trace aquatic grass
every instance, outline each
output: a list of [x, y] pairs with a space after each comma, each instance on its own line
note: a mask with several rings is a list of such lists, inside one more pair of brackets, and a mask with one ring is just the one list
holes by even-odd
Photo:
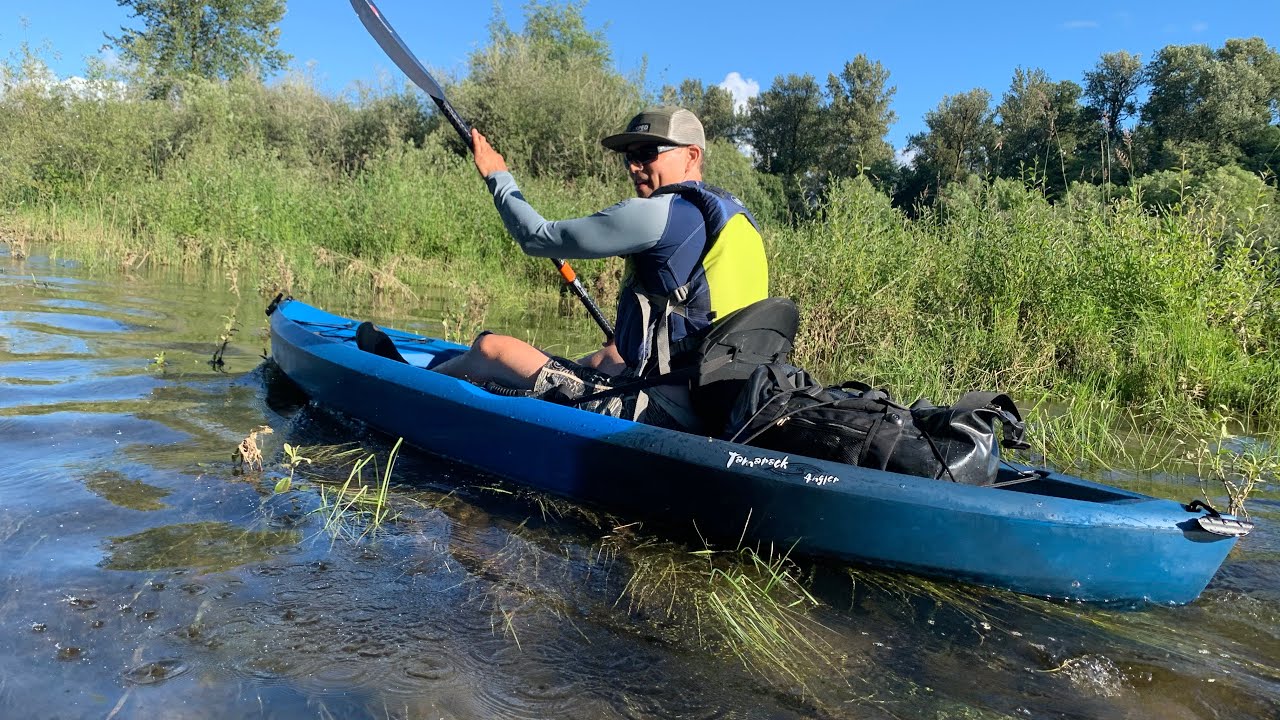
[[[763, 554], [747, 545], [723, 551], [707, 547], [701, 550], [677, 552], [670, 545], [641, 543], [613, 556], [626, 559], [629, 576], [615, 603], [625, 606], [631, 614], [655, 615], [696, 637], [700, 647], [723, 650], [739, 661], [745, 669], [765, 679], [780, 676], [806, 692], [812, 675], [819, 670], [830, 670], [840, 663], [822, 637], [826, 630], [813, 614], [822, 605], [806, 588], [788, 550], [780, 553], [771, 546]], [[608, 542], [627, 542], [615, 537]]]
[[795, 566], [790, 563], [790, 552], [775, 554], [772, 546], [764, 557], [750, 548], [739, 548], [731, 561], [717, 566], [711, 550], [695, 551], [695, 555], [702, 554], [707, 563], [706, 587], [694, 603], [700, 632], [708, 616], [728, 649], [748, 669], [758, 673], [781, 672], [802, 688], [807, 686], [809, 671], [813, 662], [826, 660], [830, 649], [818, 640], [818, 622], [803, 611], [818, 608], [819, 603], [797, 579]]
[[[638, 523], [616, 525], [599, 541], [579, 544], [548, 537], [525, 521], [507, 528], [500, 545], [488, 548], [455, 543], [448, 553], [469, 570], [466, 582], [478, 584], [481, 605], [492, 610], [494, 632], [502, 632], [519, 645], [520, 616], [542, 612], [577, 629], [576, 619], [588, 611], [597, 622], [620, 623], [622, 629], [638, 622], [665, 642], [721, 653], [738, 661], [747, 671], [787, 692], [798, 688], [807, 695], [814, 680], [828, 682], [843, 660], [823, 638], [830, 631], [818, 620], [824, 606], [805, 586], [804, 576], [788, 552], [742, 546], [727, 551], [706, 547], [696, 550], [640, 532]], [[567, 518], [580, 519], [595, 529], [604, 518], [588, 511], [574, 509], [555, 498], [537, 504], [544, 521]], [[603, 602], [605, 608], [624, 611], [623, 616], [599, 615], [588, 610], [591, 598]]]
[[1211, 502], [1215, 493], [1210, 483], [1216, 482], [1226, 494], [1228, 501], [1226, 512], [1245, 518], [1250, 517], [1245, 503], [1254, 492], [1269, 484], [1274, 484], [1280, 475], [1280, 449], [1274, 441], [1274, 437], [1262, 438], [1243, 436], [1232, 432], [1232, 428], [1239, 426], [1231, 417], [1215, 413], [1217, 432], [1211, 437], [1199, 437], [1187, 457], [1195, 466], [1205, 498]]
[[374, 463], [376, 472], [376, 454], [370, 453], [355, 461], [341, 485], [335, 488], [326, 483], [318, 483], [319, 506], [311, 512], [322, 515], [324, 519], [323, 530], [335, 539], [345, 537], [354, 542], [379, 531], [385, 523], [396, 518], [388, 502], [391, 478], [403, 438], [399, 438], [391, 449], [377, 485], [372, 488], [364, 482], [364, 469]]
[[556, 496], [532, 490], [518, 489], [513, 494], [519, 501], [535, 505], [538, 509], [543, 522], [569, 521], [575, 523], [582, 523], [597, 529], [618, 528], [617, 520], [612, 515], [595, 511], [575, 502]]
[[[306, 463], [317, 473], [325, 473], [332, 468], [342, 468], [344, 472], [349, 468], [351, 464], [365, 453], [363, 449], [358, 443], [352, 442], [314, 445], [308, 446], [292, 446], [293, 453], [286, 452], [286, 462], [297, 456], [301, 456], [305, 452]], [[324, 475], [317, 475], [321, 479]]]
[[[1033, 447], [1033, 455], [1062, 470], [1074, 470], [1127, 468], [1141, 472], [1153, 471], [1176, 461], [1185, 448], [1186, 438], [1196, 437], [1200, 421], [1186, 422], [1187, 414], [1171, 417], [1159, 407], [1137, 407], [1120, 403], [1107, 391], [1098, 391], [1095, 384], [1077, 385], [1067, 397], [1045, 393], [1030, 401], [1027, 416], [1029, 431], [1027, 435]], [[1174, 424], [1173, 417], [1183, 419], [1182, 424]]]
[[927, 622], [932, 625], [934, 616], [943, 609], [958, 614], [979, 634], [991, 630], [996, 620], [988, 608], [994, 596], [1006, 601], [1020, 597], [1012, 592], [938, 579], [903, 571], [895, 571], [851, 565], [843, 569], [851, 584], [851, 601], [855, 603], [862, 594], [875, 593], [888, 598], [911, 617], [919, 617], [918, 605], [922, 600], [928, 604]]

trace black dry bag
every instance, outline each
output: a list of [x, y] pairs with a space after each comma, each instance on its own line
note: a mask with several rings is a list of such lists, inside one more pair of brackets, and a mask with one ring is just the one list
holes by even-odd
[[[1015, 405], [1006, 394], [983, 392], [966, 393], [952, 406], [938, 407], [922, 399], [908, 407], [895, 402], [888, 393], [854, 381], [838, 387], [825, 387], [803, 370], [786, 364], [774, 363], [756, 368], [731, 411], [726, 435], [727, 439], [774, 450], [894, 472], [979, 485], [994, 483], [999, 466], [999, 446], [1023, 449], [1025, 427]], [[1004, 427], [1004, 442], [996, 443], [994, 424], [998, 420]]]

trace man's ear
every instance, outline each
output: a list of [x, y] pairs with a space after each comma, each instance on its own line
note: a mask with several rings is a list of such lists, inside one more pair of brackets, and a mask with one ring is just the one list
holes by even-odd
[[686, 167], [686, 175], [695, 172], [701, 173], [704, 155], [702, 148], [696, 145], [690, 145], [686, 147], [688, 154], [688, 161]]

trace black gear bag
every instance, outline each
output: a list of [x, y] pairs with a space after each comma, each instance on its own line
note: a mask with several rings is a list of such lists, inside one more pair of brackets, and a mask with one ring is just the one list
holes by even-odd
[[[1024, 424], [1013, 401], [1005, 393], [967, 392], [952, 406], [936, 407], [924, 398], [907, 407], [895, 402], [888, 393], [854, 381], [838, 387], [825, 387], [800, 368], [772, 362], [755, 369], [731, 410], [726, 437], [730, 440], [774, 450], [894, 472], [977, 485], [994, 484], [999, 465], [999, 447], [1026, 449]], [[1003, 426], [1003, 443], [996, 442], [994, 425], [998, 420]]]

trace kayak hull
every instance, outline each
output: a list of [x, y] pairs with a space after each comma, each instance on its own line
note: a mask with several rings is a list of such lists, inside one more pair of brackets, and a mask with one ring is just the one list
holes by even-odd
[[497, 396], [471, 384], [424, 369], [432, 358], [465, 349], [441, 340], [388, 330], [409, 365], [358, 350], [353, 339], [357, 322], [287, 299], [271, 315], [272, 357], [286, 375], [318, 402], [361, 420], [416, 447], [528, 486], [600, 507], [624, 517], [695, 530], [706, 538], [733, 543], [743, 537], [785, 550], [905, 570], [1049, 597], [1094, 601], [1139, 601], [1178, 604], [1195, 600], [1219, 568], [1237, 538], [1206, 532], [1197, 521], [1205, 514], [1175, 503], [1051, 472], [1004, 488], [978, 487], [896, 474], [767, 450], [606, 417], [534, 399]]

